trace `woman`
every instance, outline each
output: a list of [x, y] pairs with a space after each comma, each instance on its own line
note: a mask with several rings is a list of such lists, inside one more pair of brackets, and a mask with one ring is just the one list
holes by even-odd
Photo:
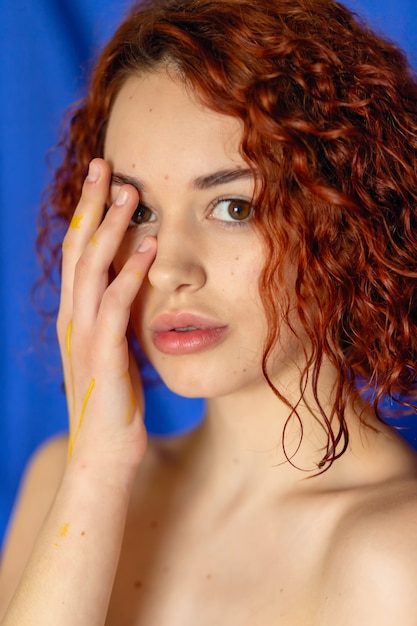
[[[417, 499], [415, 453], [378, 417], [381, 398], [401, 395], [403, 411], [413, 410], [417, 369], [416, 297], [417, 147], [417, 86], [401, 54], [358, 22], [340, 5], [329, 0], [186, 0], [137, 6], [103, 52], [94, 71], [90, 92], [74, 113], [64, 155], [44, 211], [43, 244], [56, 221], [70, 224], [63, 243], [61, 303], [58, 324], [70, 418], [69, 441], [57, 440], [42, 450], [30, 468], [4, 558], [2, 581], [3, 624], [262, 624], [297, 625], [415, 624], [414, 597]], [[166, 385], [183, 396], [208, 398], [205, 421], [192, 433], [172, 440], [148, 442], [142, 420], [143, 401], [135, 339]], [[363, 380], [367, 402], [356, 388]], [[23, 542], [25, 558], [17, 556]]]

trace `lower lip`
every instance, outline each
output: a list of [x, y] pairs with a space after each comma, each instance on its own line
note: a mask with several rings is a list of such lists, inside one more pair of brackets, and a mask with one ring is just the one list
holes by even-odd
[[223, 340], [227, 333], [227, 327], [218, 327], [220, 328], [199, 329], [188, 331], [171, 331], [154, 333], [152, 338], [155, 348], [164, 354], [175, 355], [185, 355], [197, 353], [211, 348], [217, 345]]

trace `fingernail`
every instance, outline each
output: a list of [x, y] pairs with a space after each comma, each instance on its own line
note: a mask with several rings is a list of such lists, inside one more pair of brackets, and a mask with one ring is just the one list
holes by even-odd
[[100, 170], [96, 163], [92, 162], [91, 162], [89, 166], [88, 175], [87, 177], [90, 182], [96, 182], [98, 179], [100, 175]]
[[115, 201], [116, 206], [120, 206], [126, 203], [128, 196], [128, 194], [126, 190], [122, 189], [119, 192]]
[[144, 252], [148, 251], [151, 247], [151, 241], [150, 239], [146, 237], [141, 243], [139, 247], [138, 248], [138, 252]]

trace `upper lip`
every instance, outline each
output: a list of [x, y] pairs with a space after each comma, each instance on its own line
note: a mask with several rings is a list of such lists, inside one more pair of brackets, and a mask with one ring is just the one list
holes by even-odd
[[153, 319], [150, 325], [150, 330], [155, 333], [172, 331], [176, 329], [193, 327], [200, 330], [204, 330], [224, 327], [225, 325], [216, 320], [197, 314], [186, 312], [167, 312], [158, 315]]

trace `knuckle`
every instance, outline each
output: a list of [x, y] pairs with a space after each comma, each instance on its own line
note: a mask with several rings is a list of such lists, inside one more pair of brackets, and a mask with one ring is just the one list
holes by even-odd
[[74, 280], [79, 282], [80, 278], [83, 278], [89, 270], [91, 266], [91, 260], [87, 258], [85, 254], [80, 256], [75, 265], [74, 274]]

